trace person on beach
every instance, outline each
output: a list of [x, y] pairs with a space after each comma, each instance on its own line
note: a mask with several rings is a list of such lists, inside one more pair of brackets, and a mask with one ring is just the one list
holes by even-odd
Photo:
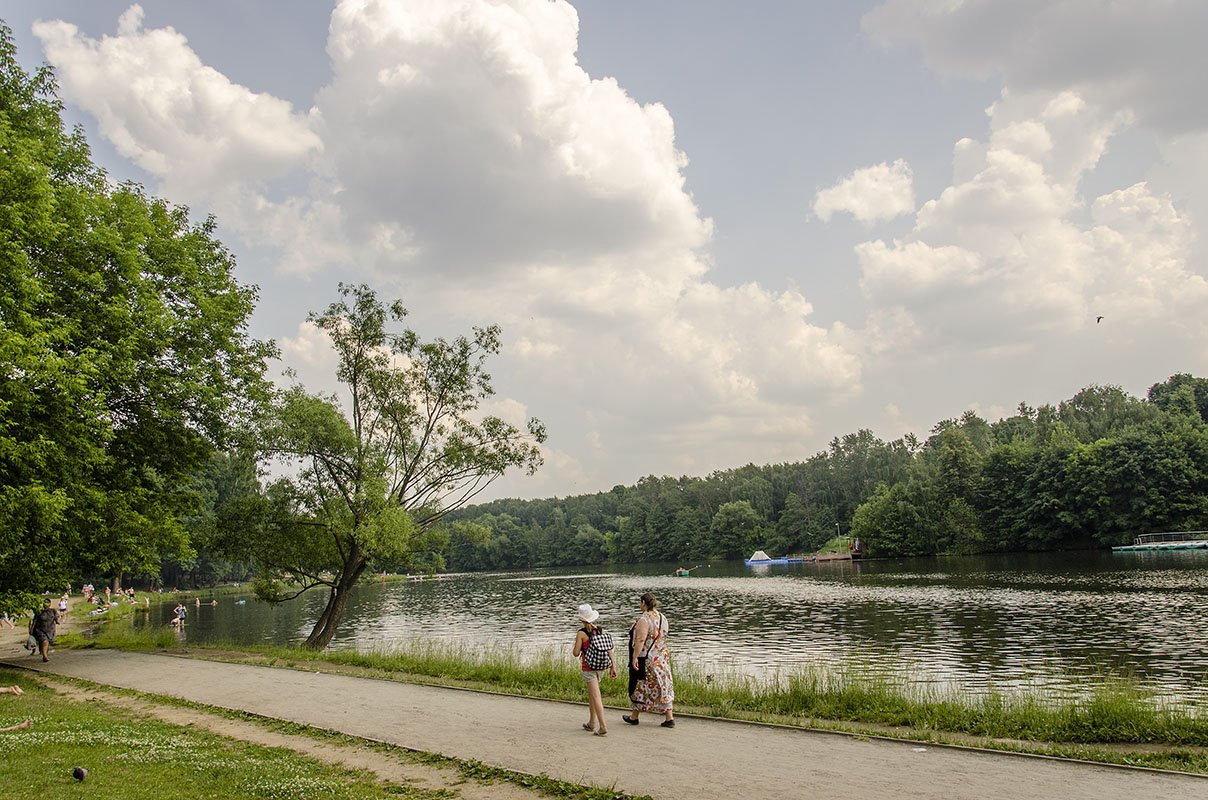
[[610, 677], [616, 678], [616, 670], [611, 639], [596, 623], [600, 614], [588, 604], [581, 604], [577, 611], [577, 619], [581, 626], [576, 635], [572, 651], [573, 656], [580, 659], [581, 669], [588, 697], [589, 721], [582, 725], [583, 729], [592, 732], [597, 736], [605, 736], [607, 732], [600, 683], [606, 661]]
[[640, 597], [641, 612], [630, 631], [630, 696], [632, 707], [630, 714], [621, 717], [627, 724], [638, 725], [641, 712], [661, 713], [665, 718], [660, 727], [671, 728], [675, 726], [673, 714], [674, 688], [667, 639], [669, 627], [666, 617], [658, 609], [658, 601], [649, 591]]
[[53, 600], [48, 596], [45, 601], [45, 607], [35, 615], [31, 622], [30, 635], [34, 637], [44, 662], [48, 661], [48, 653], [50, 645], [54, 643], [56, 627], [59, 620], [58, 613], [53, 606]]

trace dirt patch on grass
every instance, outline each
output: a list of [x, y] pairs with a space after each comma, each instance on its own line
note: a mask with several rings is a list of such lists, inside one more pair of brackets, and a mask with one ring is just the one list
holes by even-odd
[[75, 683], [41, 675], [39, 681], [60, 695], [78, 702], [100, 702], [165, 722], [207, 731], [222, 736], [263, 746], [284, 748], [326, 764], [369, 772], [384, 781], [418, 790], [417, 795], [457, 797], [466, 800], [530, 800], [545, 796], [542, 792], [505, 782], [494, 782], [466, 779], [456, 767], [424, 762], [423, 756], [399, 748], [368, 742], [356, 745], [321, 740], [313, 736], [277, 731], [268, 726], [201, 710], [160, 703], [141, 697], [95, 688], [86, 688]]

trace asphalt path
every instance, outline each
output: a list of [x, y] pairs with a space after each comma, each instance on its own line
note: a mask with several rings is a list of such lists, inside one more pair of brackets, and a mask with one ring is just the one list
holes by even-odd
[[308, 671], [215, 662], [167, 655], [96, 650], [56, 651], [47, 664], [12, 647], [0, 652], [0, 660], [23, 667], [280, 719], [529, 773], [669, 800], [733, 800], [737, 798], [869, 800], [874, 798], [1068, 800], [1173, 800], [1208, 797], [1208, 778], [1170, 773], [1124, 769], [1050, 759], [763, 726], [728, 721], [680, 717], [676, 729], [659, 728], [657, 717], [644, 717], [637, 728], [623, 724], [620, 711], [608, 710], [608, 736], [596, 738], [579, 727], [587, 720], [586, 706]]

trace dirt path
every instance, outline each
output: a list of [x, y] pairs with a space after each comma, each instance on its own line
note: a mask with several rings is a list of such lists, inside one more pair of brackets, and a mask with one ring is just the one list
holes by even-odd
[[59, 651], [46, 665], [13, 649], [11, 661], [21, 666], [296, 722], [528, 773], [544, 773], [563, 780], [675, 800], [812, 797], [863, 800], [870, 798], [1020, 798], [1026, 800], [1095, 800], [1208, 797], [1208, 779], [933, 746], [923, 746], [804, 731], [768, 728], [719, 720], [684, 719], [674, 731], [647, 724], [630, 729], [612, 711], [609, 737], [592, 737], [579, 728], [587, 714], [582, 706], [329, 674], [115, 651]]
[[167, 705], [139, 697], [102, 690], [91, 689], [47, 675], [43, 682], [62, 695], [81, 702], [99, 702], [133, 711], [140, 716], [211, 732], [223, 736], [268, 747], [286, 748], [323, 763], [369, 772], [388, 782], [436, 792], [443, 791], [462, 800], [536, 800], [542, 793], [506, 783], [480, 783], [468, 780], [455, 768], [426, 762], [398, 751], [383, 752], [367, 743], [358, 746], [318, 740], [312, 736], [286, 733], [269, 729], [262, 725], [196, 709]]

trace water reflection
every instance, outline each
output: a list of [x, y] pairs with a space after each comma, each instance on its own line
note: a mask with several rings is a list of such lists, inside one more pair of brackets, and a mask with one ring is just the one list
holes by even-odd
[[[907, 672], [913, 681], [943, 685], [957, 684], [972, 690], [1041, 684], [1057, 692], [1080, 691], [1107, 673], [1134, 673], [1166, 696], [1208, 698], [1208, 638], [1202, 621], [1208, 589], [1208, 551], [1141, 557], [1091, 553], [788, 565], [749, 570], [738, 564], [716, 564], [696, 570], [690, 579], [672, 577], [675, 564], [596, 569], [460, 575], [432, 581], [364, 585], [350, 600], [344, 625], [332, 647], [372, 649], [411, 639], [476, 645], [513, 644], [522, 652], [569, 646], [575, 628], [573, 609], [584, 601], [601, 610], [604, 627], [622, 633], [637, 613], [637, 595], [653, 590], [671, 621], [673, 654], [704, 669], [767, 677], [813, 663], [843, 668], [862, 665]], [[221, 598], [215, 607], [190, 608], [188, 639], [280, 644], [302, 641], [319, 612], [322, 598], [314, 594], [276, 607]], [[169, 608], [147, 614], [151, 624], [167, 624]]]

